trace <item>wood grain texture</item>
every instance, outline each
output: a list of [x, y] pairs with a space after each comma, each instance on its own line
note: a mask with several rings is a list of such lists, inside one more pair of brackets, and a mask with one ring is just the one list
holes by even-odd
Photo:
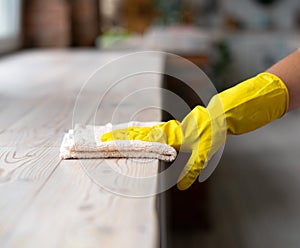
[[[152, 113], [152, 120], [160, 120], [159, 112], [154, 106], [160, 105], [158, 91], [153, 91], [145, 97], [137, 92], [138, 102], [132, 101], [132, 98], [121, 100], [133, 91], [142, 87], [159, 86], [160, 75], [149, 75], [133, 77], [112, 91], [108, 99], [99, 107], [99, 97], [105, 93], [107, 84], [95, 84], [82, 90], [82, 86], [92, 73], [106, 63], [123, 55], [119, 53], [103, 53], [90, 50], [66, 51], [57, 51], [31, 51], [8, 57], [0, 61], [0, 222], [0, 247], [141, 247], [157, 247], [157, 218], [155, 210], [155, 197], [141, 198], [131, 198], [119, 196], [105, 190], [88, 177], [79, 161], [61, 161], [58, 157], [60, 143], [64, 132], [75, 123], [92, 123], [103, 124], [112, 120], [111, 114], [118, 105], [114, 121], [147, 120], [148, 112]], [[157, 173], [158, 161], [154, 160], [144, 166], [137, 161], [125, 160], [109, 160], [120, 172], [136, 176], [152, 176]], [[159, 68], [162, 64], [163, 58], [156, 57], [144, 63], [151, 63]], [[108, 161], [93, 160], [88, 163], [94, 168]], [[105, 75], [99, 74], [94, 78], [100, 82], [105, 81]], [[147, 109], [137, 108], [140, 103]], [[154, 183], [151, 187], [157, 187]]]
[[[129, 198], [116, 195], [102, 189], [83, 173], [80, 161], [63, 161], [51, 176], [44, 186], [38, 193], [26, 210], [26, 213], [19, 218], [18, 223], [8, 236], [5, 244], [9, 247], [18, 247], [18, 244], [22, 243], [22, 247], [119, 247], [140, 247], [142, 243], [144, 247], [156, 247], [157, 223], [156, 214], [153, 208], [155, 204], [155, 197], [147, 198]], [[124, 160], [114, 163], [118, 164], [120, 169], [124, 169], [124, 166], [133, 166], [130, 160]], [[153, 161], [152, 166], [152, 170], [157, 170], [157, 162]], [[138, 173], [140, 167], [135, 165], [132, 169]]]

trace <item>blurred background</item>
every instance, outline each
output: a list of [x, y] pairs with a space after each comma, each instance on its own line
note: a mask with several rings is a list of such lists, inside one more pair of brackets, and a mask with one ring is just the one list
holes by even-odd
[[[174, 0], [167, 1], [161, 0], [0, 0], [0, 60], [10, 55], [38, 49], [93, 49], [104, 52], [119, 51], [162, 50], [180, 55], [192, 61], [205, 71], [212, 80], [218, 91], [225, 89], [264, 70], [300, 46], [300, 2], [296, 0]], [[168, 208], [168, 232], [164, 234], [170, 247], [300, 247], [300, 204], [299, 195], [300, 191], [299, 138], [299, 111], [294, 111], [283, 118], [255, 132], [237, 137], [229, 137], [221, 163], [211, 178], [203, 184], [197, 184], [184, 193], [172, 190]], [[180, 86], [166, 78], [163, 85], [175, 91]], [[188, 93], [184, 96], [189, 100], [193, 97]]]
[[171, 50], [172, 52], [209, 55], [210, 69], [216, 77], [215, 81], [221, 88], [264, 69], [297, 47], [299, 38], [298, 33], [300, 26], [300, 5], [298, 0], [229, 0], [225, 1], [215, 0], [176, 0], [170, 1], [152, 0], [0, 0], [0, 49], [1, 53], [16, 49], [57, 47], [61, 48], [89, 46], [94, 46], [100, 49], [137, 49], [142, 48]]

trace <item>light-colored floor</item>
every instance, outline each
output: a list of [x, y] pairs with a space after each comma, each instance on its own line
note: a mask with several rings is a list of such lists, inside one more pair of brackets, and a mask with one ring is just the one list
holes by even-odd
[[263, 248], [267, 247], [278, 248], [286, 247], [291, 248], [300, 248], [300, 111], [296, 110], [267, 126], [248, 134], [229, 138], [221, 162], [210, 179], [211, 212], [212, 228], [207, 231], [195, 230], [184, 233], [175, 233], [172, 237], [172, 247], [180, 247], [191, 248], [196, 247], [215, 248]]

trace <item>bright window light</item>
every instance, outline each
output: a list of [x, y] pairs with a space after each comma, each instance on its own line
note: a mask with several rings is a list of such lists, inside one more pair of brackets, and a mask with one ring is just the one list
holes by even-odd
[[21, 8], [20, 3], [21, 5], [20, 0], [0, 0], [0, 39], [6, 39], [8, 38], [17, 36], [20, 32], [20, 10]]

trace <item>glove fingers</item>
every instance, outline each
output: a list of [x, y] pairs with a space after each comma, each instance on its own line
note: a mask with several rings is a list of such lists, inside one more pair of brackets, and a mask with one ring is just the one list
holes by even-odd
[[119, 140], [128, 140], [129, 138], [129, 131], [126, 129], [120, 129], [118, 130], [114, 130], [106, 133], [102, 135], [101, 140], [101, 141], [106, 142], [104, 141]]
[[181, 181], [178, 181], [177, 186], [179, 190], [185, 190], [191, 186], [195, 181], [199, 175], [201, 170], [204, 166], [204, 161], [198, 157], [196, 152], [193, 152], [191, 156], [183, 170], [180, 175], [179, 180]]
[[129, 128], [113, 130], [113, 131], [103, 134], [101, 138], [101, 141], [106, 142], [104, 141], [121, 140], [139, 140], [146, 141], [159, 142], [166, 143], [166, 138], [164, 134], [161, 129], [157, 128], [133, 127], [129, 127]]
[[127, 132], [124, 130], [117, 130], [113, 131], [103, 134], [101, 138], [101, 141], [106, 142], [104, 141], [109, 141], [117, 139], [120, 140], [128, 139], [128, 132]]

